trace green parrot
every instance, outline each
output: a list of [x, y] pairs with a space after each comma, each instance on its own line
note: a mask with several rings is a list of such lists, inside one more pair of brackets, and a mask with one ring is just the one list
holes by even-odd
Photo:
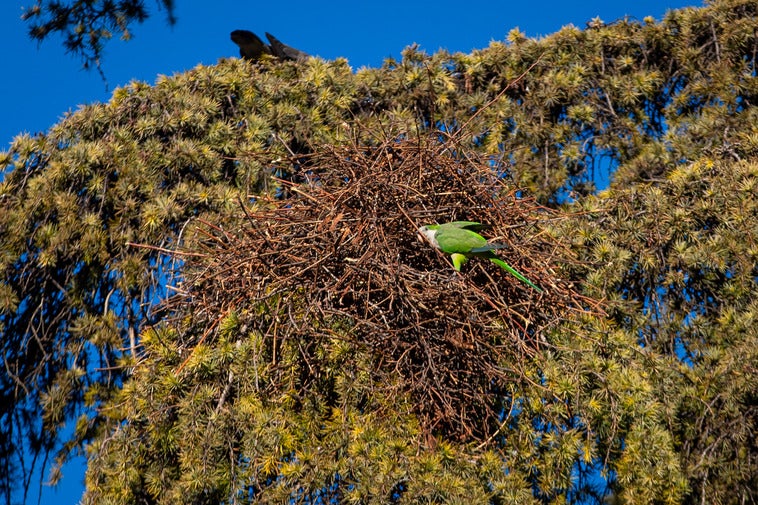
[[450, 254], [455, 270], [460, 271], [462, 266], [472, 257], [479, 257], [488, 259], [521, 281], [539, 292], [543, 291], [495, 254], [493, 250], [505, 247], [500, 244], [491, 244], [482, 236], [475, 232], [485, 227], [481, 223], [468, 221], [456, 221], [448, 223], [428, 225], [420, 227], [418, 231], [435, 247], [445, 253]]

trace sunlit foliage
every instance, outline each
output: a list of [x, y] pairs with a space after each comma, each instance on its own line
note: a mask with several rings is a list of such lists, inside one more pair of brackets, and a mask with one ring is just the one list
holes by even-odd
[[[92, 503], [355, 502], [597, 503], [612, 498], [622, 503], [753, 503], [758, 501], [757, 311], [758, 287], [758, 128], [756, 72], [758, 1], [714, 0], [701, 7], [672, 11], [662, 20], [592, 21], [585, 30], [570, 26], [537, 41], [517, 32], [469, 54], [425, 53], [412, 46], [380, 68], [351, 69], [345, 60], [291, 62], [223, 60], [216, 65], [117, 89], [108, 103], [84, 106], [38, 137], [20, 136], [0, 158], [0, 326], [4, 364], [0, 372], [0, 487], [7, 497], [26, 474], [53, 455], [55, 468], [78, 450], [88, 453], [87, 500]], [[320, 181], [309, 161], [333, 148], [385, 149], [381, 164], [400, 163], [403, 152], [386, 148], [394, 141], [427, 146], [435, 155], [487, 161], [503, 180], [504, 194], [527, 197], [548, 209], [533, 237], [561, 245], [561, 264], [548, 266], [557, 283], [580, 291], [586, 306], [566, 312], [545, 332], [539, 352], [501, 356], [498, 364], [515, 378], [491, 397], [502, 409], [502, 426], [484, 440], [426, 424], [404, 375], [376, 375], [382, 359], [354, 341], [350, 320], [336, 320], [318, 330], [333, 336], [307, 343], [293, 339], [273, 345], [249, 321], [294, 325], [288, 314], [241, 299], [215, 314], [192, 312], [203, 295], [192, 290], [184, 310], [157, 305], [166, 295], [182, 294], [185, 269], [209, 264], [207, 242], [233, 235], [256, 219], [247, 212], [307, 197]], [[491, 333], [498, 321], [471, 321]], [[466, 382], [445, 385], [465, 397]], [[463, 272], [469, 284], [485, 273]], [[67, 422], [75, 429], [71, 437], [60, 436]], [[266, 389], [273, 379], [290, 389]], [[222, 284], [204, 293], [224, 293]]]

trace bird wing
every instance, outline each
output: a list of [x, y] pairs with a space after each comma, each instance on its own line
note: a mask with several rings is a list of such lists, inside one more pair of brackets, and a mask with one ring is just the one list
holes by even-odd
[[441, 229], [442, 228], [456, 228], [477, 231], [484, 228], [486, 226], [478, 222], [468, 221], [453, 221], [455, 222], [450, 222], [439, 225]]
[[285, 44], [284, 44], [271, 34], [267, 32], [265, 34], [271, 45], [272, 54], [281, 59], [300, 60], [308, 58], [308, 54]]
[[456, 253], [466, 254], [470, 253], [472, 249], [484, 247], [487, 245], [486, 239], [480, 235], [468, 229], [457, 227], [445, 227], [442, 224], [434, 236], [441, 251], [449, 254]]
[[472, 248], [471, 253], [479, 253], [488, 252], [500, 249], [505, 249], [509, 247], [505, 244], [495, 243], [488, 243], [481, 247]]
[[264, 43], [259, 37], [252, 32], [247, 30], [235, 30], [231, 32], [231, 40], [240, 47], [240, 56], [243, 58], [253, 60], [258, 60], [264, 54], [270, 54], [269, 46]]

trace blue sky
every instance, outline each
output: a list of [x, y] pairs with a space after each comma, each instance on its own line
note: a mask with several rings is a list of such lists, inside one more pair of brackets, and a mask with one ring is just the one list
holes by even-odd
[[[238, 49], [228, 38], [233, 29], [247, 29], [262, 35], [267, 30], [287, 44], [327, 59], [346, 57], [354, 69], [366, 66], [379, 66], [387, 56], [398, 57], [404, 47], [416, 42], [428, 53], [443, 47], [452, 52], [466, 52], [487, 46], [491, 40], [502, 40], [512, 28], [518, 27], [529, 36], [547, 35], [568, 24], [584, 27], [587, 21], [597, 16], [607, 22], [626, 16], [641, 19], [649, 14], [660, 20], [668, 9], [701, 5], [701, 0], [592, 0], [573, 2], [564, 0], [500, 1], [472, 4], [455, 0], [412, 2], [300, 1], [239, 1], [225, 0], [203, 1], [176, 0], [177, 23], [172, 29], [166, 25], [164, 12], [157, 11], [155, 0], [145, 0], [153, 15], [146, 23], [132, 28], [133, 39], [128, 42], [113, 39], [106, 48], [103, 68], [109, 83], [109, 91], [96, 72], [81, 70], [81, 62], [64, 52], [57, 37], [38, 44], [27, 39], [27, 26], [20, 20], [22, 7], [32, 5], [35, 0], [1, 0], [0, 5], [0, 47], [4, 48], [2, 60], [6, 73], [0, 84], [0, 149], [7, 149], [15, 134], [44, 132], [65, 113], [81, 104], [108, 100], [115, 87], [137, 80], [154, 83], [158, 75], [169, 75], [187, 70], [199, 64], [212, 65], [221, 57], [237, 57]], [[64, 478], [58, 489], [43, 488], [42, 503], [77, 503], [83, 487], [83, 465], [77, 464], [64, 469]], [[37, 503], [36, 488], [28, 503]]]
[[442, 47], [454, 52], [486, 47], [491, 40], [502, 40], [511, 28], [518, 27], [529, 36], [547, 35], [570, 23], [583, 28], [587, 20], [597, 16], [607, 22], [627, 15], [642, 19], [646, 14], [660, 19], [667, 9], [700, 4], [700, 0], [592, 0], [573, 2], [558, 0], [507, 1], [472, 4], [450, 0], [411, 2], [386, 1], [381, 3], [348, 1], [320, 2], [295, 0], [266, 2], [221, 0], [201, 1], [176, 0], [178, 22], [172, 29], [166, 26], [164, 12], [157, 12], [155, 0], [144, 0], [154, 14], [145, 24], [134, 27], [132, 41], [112, 40], [107, 47], [103, 67], [111, 89], [107, 91], [97, 72], [81, 70], [81, 62], [63, 52], [58, 37], [38, 44], [27, 39], [25, 25], [20, 19], [23, 6], [33, 4], [35, 0], [1, 0], [0, 5], [0, 47], [5, 48], [2, 60], [6, 72], [0, 86], [3, 115], [0, 120], [0, 149], [6, 149], [14, 136], [22, 132], [36, 133], [48, 129], [67, 111], [76, 109], [79, 104], [108, 100], [114, 88], [135, 79], [153, 84], [159, 74], [169, 75], [189, 69], [199, 64], [213, 65], [219, 58], [237, 56], [237, 48], [229, 39], [229, 31], [240, 28], [252, 30], [262, 36], [264, 31], [271, 32], [284, 42], [312, 54], [331, 59], [340, 56], [346, 57], [354, 69], [364, 66], [379, 66], [387, 55], [398, 57], [403, 48], [415, 42], [430, 53]]

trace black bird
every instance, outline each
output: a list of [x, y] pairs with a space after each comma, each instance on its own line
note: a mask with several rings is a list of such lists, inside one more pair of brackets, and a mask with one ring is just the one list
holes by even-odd
[[231, 33], [231, 40], [240, 47], [240, 56], [245, 59], [258, 60], [264, 54], [271, 54], [270, 47], [266, 44], [256, 35], [252, 32], [245, 30], [236, 30]]
[[258, 60], [265, 54], [270, 54], [282, 60], [301, 60], [306, 59], [309, 55], [304, 52], [282, 43], [272, 35], [268, 33], [265, 34], [271, 45], [266, 44], [254, 33], [247, 30], [234, 30], [231, 34], [231, 40], [240, 47], [240, 56], [245, 59], [254, 60]]
[[270, 44], [270, 49], [272, 54], [277, 57], [284, 60], [303, 60], [309, 57], [307, 53], [282, 43], [270, 33], [266, 32], [265, 34]]

